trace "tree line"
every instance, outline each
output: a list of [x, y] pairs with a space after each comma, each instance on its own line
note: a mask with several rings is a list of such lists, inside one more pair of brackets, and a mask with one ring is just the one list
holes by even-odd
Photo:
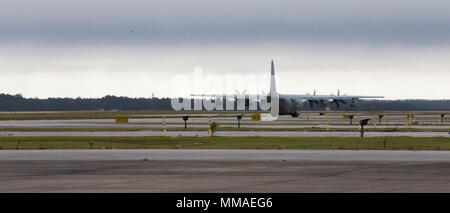
[[[0, 111], [73, 111], [96, 110], [123, 110], [172, 110], [170, 98], [138, 98], [122, 97], [108, 95], [101, 98], [48, 98], [44, 99], [34, 98], [26, 98], [19, 94], [15, 95], [5, 94], [0, 94]], [[333, 104], [327, 105], [331, 110], [352, 111], [450, 111], [450, 100], [436, 100], [414, 99], [409, 99], [405, 100], [360, 100], [355, 108], [348, 105], [342, 105], [338, 108]], [[311, 106], [306, 103], [303, 106], [303, 110], [312, 110], [323, 111], [326, 107]]]

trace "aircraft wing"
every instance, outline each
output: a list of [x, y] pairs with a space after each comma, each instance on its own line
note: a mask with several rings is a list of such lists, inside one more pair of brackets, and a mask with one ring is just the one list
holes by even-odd
[[[280, 94], [280, 98], [292, 99], [313, 100], [331, 100], [329, 99], [343, 100], [366, 99], [384, 98], [384, 96], [361, 96], [333, 95], [308, 95], [286, 94]], [[229, 97], [242, 98], [246, 97], [247, 98], [251, 97], [252, 99], [256, 99], [259, 97], [264, 97], [268, 95], [262, 94], [191, 94], [191, 96], [196, 97], [214, 98], [215, 97]]]
[[259, 94], [191, 94], [192, 97], [209, 98], [221, 97], [230, 98], [244, 99], [257, 100], [259, 96], [260, 97], [264, 97], [267, 95]]
[[345, 100], [360, 99], [364, 99], [368, 98], [369, 99], [380, 98], [384, 98], [384, 96], [359, 96], [335, 95], [298, 95], [292, 94], [283, 95], [285, 94], [280, 94], [280, 98], [296, 99], [311, 100], [327, 100], [332, 99]]
[[294, 95], [296, 94], [290, 95], [284, 95], [280, 94], [280, 99], [289, 100], [293, 102], [301, 103], [302, 102], [309, 102], [311, 108], [315, 105], [321, 106], [325, 106], [332, 103], [335, 104], [339, 108], [340, 104], [345, 104], [350, 103], [350, 107], [354, 107], [359, 99], [366, 99], [385, 98], [382, 96], [356, 96], [350, 95], [352, 96], [342, 95]]

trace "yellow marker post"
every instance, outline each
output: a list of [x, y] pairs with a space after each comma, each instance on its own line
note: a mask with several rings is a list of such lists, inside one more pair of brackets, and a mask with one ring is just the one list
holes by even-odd
[[209, 124], [208, 135], [211, 136], [212, 136], [212, 132], [211, 128], [212, 124], [211, 119], [211, 115], [209, 118]]
[[413, 114], [407, 114], [406, 118], [407, 116], [407, 121], [411, 127], [412, 124], [413, 126], [413, 120], [415, 120], [414, 117], [415, 119], [415, 115]]
[[260, 121], [261, 120], [261, 116], [260, 113], [257, 113], [255, 114], [251, 117], [252, 122], [253, 121]]
[[372, 123], [374, 124], [374, 128], [376, 128], [376, 122]]
[[165, 116], [163, 116], [163, 136], [166, 137], [167, 136], [166, 131], [166, 123]]
[[128, 123], [128, 117], [117, 117], [115, 120], [116, 123]]

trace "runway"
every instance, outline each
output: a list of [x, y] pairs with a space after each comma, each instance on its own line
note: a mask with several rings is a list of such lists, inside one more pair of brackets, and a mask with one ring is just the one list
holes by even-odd
[[42, 161], [75, 160], [96, 161], [113, 160], [141, 160], [145, 158], [149, 160], [166, 161], [263, 161], [278, 160], [301, 161], [388, 161], [409, 161], [428, 162], [435, 161], [450, 162], [450, 151], [429, 151], [381, 150], [250, 150], [198, 149], [143, 149], [129, 150], [125, 149], [111, 150], [97, 150], [0, 150], [0, 161]]
[[[113, 119], [84, 119], [62, 120], [18, 120], [0, 121], [0, 128], [119, 128], [163, 128], [163, 121], [161, 118], [149, 119], [129, 119], [129, 124], [116, 124]], [[249, 128], [308, 128], [312, 127], [321, 128], [345, 128], [358, 129], [357, 121], [352, 125], [342, 120], [332, 120], [328, 126], [324, 120], [313, 121], [297, 120], [292, 119], [280, 121], [265, 122], [257, 121], [252, 121], [248, 118], [246, 118], [241, 121], [242, 127]], [[425, 122], [426, 125], [409, 125], [408, 128], [421, 129], [437, 129], [450, 130], [450, 123], [440, 123], [439, 125], [435, 125]], [[190, 118], [188, 124], [188, 128], [208, 128], [208, 118]], [[216, 118], [212, 120], [221, 124], [220, 127], [237, 127], [237, 122], [235, 118]], [[184, 128], [183, 120], [179, 118], [170, 118], [166, 120], [168, 129], [175, 128]], [[404, 123], [398, 122], [392, 122], [382, 125], [377, 124], [379, 128], [405, 128]], [[366, 126], [367, 129], [376, 128], [373, 124]]]
[[[136, 150], [96, 149], [92, 150], [0, 150], [0, 192], [450, 192], [450, 151], [420, 151], [326, 150], [243, 150], [145, 149]], [[161, 118], [141, 118], [137, 116], [130, 118], [127, 124], [115, 123], [115, 119], [22, 120], [10, 120], [0, 121], [0, 137], [29, 136], [163, 136]], [[316, 113], [298, 118], [284, 116], [276, 121], [268, 123], [252, 121], [246, 116], [242, 121], [242, 127], [252, 128], [252, 131], [235, 131], [235, 129], [224, 129], [215, 132], [215, 136], [333, 137], [360, 137], [360, 132], [331, 131], [303, 131], [297, 128], [326, 128], [342, 128], [357, 129], [357, 126], [352, 126], [340, 115], [320, 116]], [[418, 125], [409, 127], [415, 131], [398, 131], [384, 132], [381, 128], [405, 128], [405, 115], [388, 115], [383, 125], [377, 125], [378, 131], [366, 131], [365, 137], [403, 136], [416, 137], [450, 137], [448, 120], [439, 122], [436, 115], [417, 116]], [[167, 135], [173, 137], [203, 137], [208, 135], [208, 116], [199, 118], [189, 117], [188, 131], [178, 131], [184, 126], [181, 118], [167, 118], [168, 128]], [[220, 123], [219, 127], [236, 127], [236, 117], [219, 117], [212, 120]], [[370, 124], [367, 129], [374, 128], [378, 116], [372, 115]], [[87, 128], [114, 128], [114, 131], [101, 130], [90, 130]], [[355, 123], [368, 116], [359, 115], [354, 119]], [[140, 131], [126, 131], [122, 128], [138, 128]], [[297, 131], [283, 131], [283, 128], [295, 128]], [[19, 131], [7, 128], [25, 128]], [[70, 128], [70, 130], [57, 131], [62, 128]]]
[[390, 151], [306, 150], [0, 150], [0, 192], [450, 192], [450, 151]]
[[[298, 131], [217, 131], [214, 136], [258, 136], [265, 137], [263, 136], [280, 137], [360, 137], [360, 132], [340, 132]], [[0, 137], [25, 136], [106, 136], [131, 136], [163, 136], [163, 131], [108, 131], [106, 132], [0, 132]], [[450, 137], [449, 132], [365, 132], [363, 137], [373, 137], [396, 136], [423, 137]], [[205, 130], [203, 131], [168, 131], [166, 136], [175, 137], [204, 137], [208, 136], [208, 132]]]
[[97, 119], [25, 120], [6, 120], [0, 121], [0, 137], [17, 136], [163, 136], [163, 121], [166, 121], [167, 135], [173, 137], [203, 137], [208, 136], [209, 122], [210, 115], [213, 122], [218, 122], [218, 130], [214, 135], [219, 136], [250, 136], [297, 137], [360, 137], [358, 119], [368, 118], [372, 119], [366, 127], [365, 137], [405, 136], [414, 137], [450, 137], [450, 124], [447, 119], [440, 121], [439, 114], [434, 113], [429, 115], [417, 113], [414, 121], [406, 119], [404, 115], [390, 113], [385, 116], [383, 122], [378, 122], [378, 116], [367, 112], [350, 112], [355, 114], [353, 125], [349, 125], [349, 120], [343, 118], [342, 114], [350, 114], [338, 111], [339, 115], [333, 115], [323, 116], [316, 112], [308, 112], [297, 118], [289, 116], [282, 116], [276, 121], [269, 122], [253, 121], [248, 115], [241, 120], [241, 130], [237, 129], [237, 118], [233, 115], [205, 114], [191, 114], [187, 122], [187, 131], [183, 131], [184, 127], [184, 122], [181, 115], [158, 114], [129, 116], [128, 123], [116, 123], [114, 119]]

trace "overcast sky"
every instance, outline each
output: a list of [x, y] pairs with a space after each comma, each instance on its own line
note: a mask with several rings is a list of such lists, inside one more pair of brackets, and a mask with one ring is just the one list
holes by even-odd
[[173, 77], [180, 74], [191, 75], [194, 66], [201, 66], [205, 75], [247, 74], [251, 75], [268, 74], [270, 70], [270, 60], [274, 58], [279, 78], [279, 93], [306, 93], [315, 90], [323, 94], [334, 93], [338, 89], [350, 95], [382, 95], [390, 99], [422, 98], [439, 99], [449, 99], [450, 92], [450, 1], [438, 0], [419, 1], [413, 0], [390, 1], [332, 0], [301, 1], [235, 0], [220, 1], [204, 0], [185, 1], [176, 0], [88, 0], [1, 0], [0, 13], [0, 93], [21, 93], [27, 97], [101, 97], [108, 94], [136, 97], [149, 97], [154, 93], [159, 96], [175, 96], [174, 89], [170, 82]]

